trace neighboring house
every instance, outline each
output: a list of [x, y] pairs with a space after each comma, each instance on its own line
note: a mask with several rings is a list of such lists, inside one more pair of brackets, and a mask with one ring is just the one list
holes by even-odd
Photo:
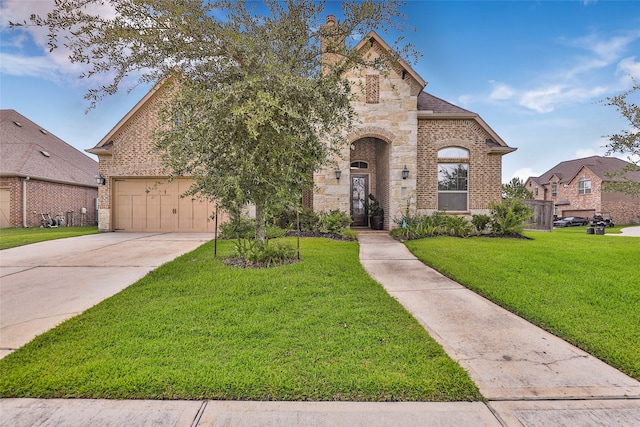
[[[367, 226], [364, 207], [368, 194], [375, 195], [385, 212], [384, 225], [386, 229], [394, 226], [393, 220], [408, 208], [425, 213], [441, 210], [467, 216], [488, 212], [488, 203], [501, 200], [502, 155], [514, 151], [477, 114], [458, 107], [423, 91], [426, 83], [409, 65], [402, 61], [386, 76], [375, 70], [360, 70], [345, 76], [364, 89], [354, 104], [361, 123], [348, 139], [337, 168], [330, 167], [314, 174], [315, 191], [303, 197], [303, 203], [317, 211], [341, 210], [350, 213], [356, 226]], [[159, 123], [153, 108], [162, 95], [162, 85], [157, 85], [89, 152], [99, 156], [100, 172], [106, 179], [105, 185], [99, 187], [99, 229], [104, 230], [149, 231], [211, 231], [211, 224], [205, 220], [216, 206], [212, 203], [178, 197], [191, 185], [188, 177], [168, 183], [159, 157], [151, 153], [152, 144], [151, 131]], [[357, 46], [362, 55], [385, 55], [392, 50], [375, 32], [369, 32]], [[326, 25], [334, 25], [336, 19], [330, 15]]]
[[86, 155], [15, 111], [6, 109], [0, 111], [0, 224], [1, 228], [12, 227], [40, 227], [42, 218], [41, 214], [49, 214], [54, 218], [60, 214], [69, 225], [96, 225], [95, 201], [97, 197], [97, 186], [95, 177], [98, 171], [98, 163]]
[[[608, 212], [617, 224], [632, 224], [640, 222], [640, 199], [622, 193], [605, 191], [602, 185], [622, 178], [609, 176], [618, 172], [630, 164], [623, 160], [611, 157], [593, 156], [590, 157], [561, 162], [539, 177], [529, 177], [525, 183], [525, 187], [534, 195], [535, 200], [550, 200], [554, 202], [554, 214], [559, 217], [578, 216], [590, 218], [597, 212]], [[640, 172], [629, 172], [625, 175], [629, 179], [640, 182]]]

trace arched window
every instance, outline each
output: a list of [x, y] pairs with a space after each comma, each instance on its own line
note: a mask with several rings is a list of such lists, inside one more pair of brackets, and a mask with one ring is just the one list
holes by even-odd
[[463, 212], [468, 210], [468, 185], [469, 151], [460, 147], [446, 147], [438, 151], [438, 209], [457, 212]]
[[368, 169], [368, 164], [367, 162], [359, 161], [354, 161], [356, 162], [352, 162], [350, 166], [351, 169]]

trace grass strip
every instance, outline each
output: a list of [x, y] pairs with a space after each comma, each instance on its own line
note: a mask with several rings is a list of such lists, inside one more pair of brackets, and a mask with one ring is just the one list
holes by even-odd
[[584, 227], [555, 230], [551, 233], [531, 232], [525, 233], [534, 240], [491, 238], [467, 238], [439, 237], [406, 242], [407, 247], [421, 260], [438, 271], [518, 315], [562, 338], [640, 381], [640, 272], [638, 264], [640, 258], [640, 238], [634, 237], [587, 235]]
[[[464, 370], [447, 356], [441, 348], [406, 310], [367, 275], [358, 262], [358, 243], [333, 241], [326, 239], [302, 239], [302, 262], [270, 269], [240, 269], [223, 265], [221, 259], [213, 257], [212, 242], [159, 268], [125, 290], [37, 338], [0, 361], [0, 397], [150, 399], [312, 400], [387, 401], [474, 401], [482, 398]], [[229, 252], [230, 242], [219, 242], [219, 253]]]
[[91, 226], [77, 227], [42, 228], [8, 228], [0, 229], [0, 250], [26, 245], [43, 241], [79, 236], [98, 233], [98, 226]]

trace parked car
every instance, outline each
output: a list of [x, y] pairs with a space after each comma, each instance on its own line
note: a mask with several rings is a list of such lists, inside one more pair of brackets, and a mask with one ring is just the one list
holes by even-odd
[[567, 217], [559, 219], [554, 221], [554, 227], [580, 226], [583, 226], [589, 224], [589, 219], [582, 217], [577, 217], [573, 216], [571, 217]]
[[594, 215], [590, 222], [590, 225], [596, 227], [613, 227], [614, 223], [609, 212], [599, 212]]

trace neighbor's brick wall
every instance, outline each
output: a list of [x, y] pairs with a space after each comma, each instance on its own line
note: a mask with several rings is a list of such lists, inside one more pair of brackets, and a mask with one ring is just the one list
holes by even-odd
[[[26, 211], [26, 221], [27, 227], [39, 227], [41, 223], [41, 213], [50, 213], [53, 218], [61, 212], [67, 218], [67, 212], [74, 212], [74, 225], [81, 225], [81, 207], [88, 209], [82, 225], [96, 225], [95, 216], [94, 199], [98, 196], [96, 188], [57, 183], [31, 179], [26, 182], [26, 194], [27, 198]], [[15, 176], [10, 178], [0, 178], [0, 187], [10, 188], [11, 192], [10, 199], [10, 221], [11, 227], [23, 227], [23, 179]]]
[[487, 153], [489, 149], [485, 141], [491, 136], [474, 120], [466, 119], [420, 119], [418, 123], [418, 143], [417, 158], [418, 166], [417, 189], [417, 209], [429, 212], [437, 209], [438, 191], [437, 177], [438, 173], [438, 150], [447, 147], [461, 147], [469, 150], [469, 180], [468, 184], [469, 198], [469, 214], [482, 213], [486, 212], [491, 201], [501, 201], [501, 169], [502, 159], [500, 155]]
[[636, 224], [640, 223], [640, 196], [634, 197], [620, 193], [604, 192], [602, 194], [602, 211], [609, 212], [615, 224]]
[[9, 223], [10, 227], [22, 227], [22, 190], [21, 179], [17, 177], [0, 177], [0, 188], [10, 189], [10, 200]]

